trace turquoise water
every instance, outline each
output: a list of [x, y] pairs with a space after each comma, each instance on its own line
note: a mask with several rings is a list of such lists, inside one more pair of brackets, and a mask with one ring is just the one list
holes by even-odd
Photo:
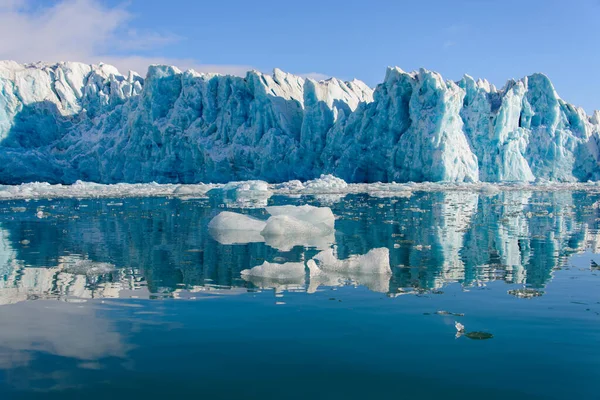
[[[417, 399], [591, 399], [600, 398], [600, 269], [599, 194], [567, 191], [547, 192], [494, 193], [446, 192], [415, 192], [411, 197], [379, 198], [366, 195], [299, 197], [272, 196], [267, 203], [329, 206], [336, 216], [334, 244], [340, 260], [386, 246], [390, 252], [391, 276], [350, 276], [319, 283], [308, 276], [283, 282], [241, 278], [240, 271], [267, 262], [309, 261], [319, 250], [289, 243], [273, 247], [264, 243], [220, 244], [206, 228], [210, 220], [224, 209], [267, 218], [261, 205], [225, 202], [220, 198], [186, 199], [153, 198], [7, 201], [0, 202], [0, 399], [58, 398], [115, 399], [125, 398], [294, 399], [318, 398], [339, 399], [402, 398]], [[465, 326], [465, 334], [457, 336], [456, 320]], [[479, 341], [479, 331], [493, 336]]]

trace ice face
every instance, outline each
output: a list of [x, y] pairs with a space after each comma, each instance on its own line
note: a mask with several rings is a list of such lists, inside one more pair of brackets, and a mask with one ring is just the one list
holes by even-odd
[[[331, 174], [348, 182], [509, 182], [553, 181], [570, 182], [600, 179], [600, 112], [591, 116], [560, 99], [546, 75], [534, 74], [517, 81], [510, 81], [501, 89], [467, 76], [458, 82], [444, 81], [439, 74], [424, 69], [410, 73], [390, 67], [384, 80], [374, 91], [358, 80], [344, 82], [334, 78], [319, 82], [275, 70], [272, 75], [250, 70], [244, 78], [184, 71], [170, 66], [151, 65], [144, 80], [133, 72], [123, 75], [110, 65], [91, 65], [79, 63], [23, 64], [6, 61], [0, 63], [0, 183], [15, 184], [26, 182], [74, 183], [78, 180], [105, 183], [175, 183], [224, 182], [262, 179], [245, 193], [269, 195], [260, 185], [294, 180], [311, 181], [305, 188], [336, 184], [318, 179], [321, 174]], [[244, 198], [243, 189], [232, 187], [222, 192], [227, 196]], [[267, 204], [252, 198], [259, 207]]]

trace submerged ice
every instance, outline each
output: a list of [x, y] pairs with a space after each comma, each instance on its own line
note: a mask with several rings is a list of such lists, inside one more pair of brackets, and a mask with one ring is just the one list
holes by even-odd
[[[517, 81], [509, 81], [502, 89], [467, 76], [457, 82], [446, 81], [438, 74], [424, 69], [410, 73], [390, 67], [383, 82], [373, 90], [358, 80], [346, 82], [334, 78], [319, 82], [275, 70], [272, 75], [250, 70], [245, 77], [202, 74], [166, 66], [151, 66], [145, 79], [133, 72], [123, 75], [110, 65], [90, 65], [78, 63], [22, 64], [6, 61], [0, 63], [0, 183], [13, 184], [36, 181], [71, 184], [78, 180], [105, 183], [131, 182], [190, 183], [262, 179], [221, 189], [220, 195], [234, 202], [245, 201], [264, 206], [270, 194], [266, 182], [313, 180], [304, 189], [319, 190], [319, 175], [329, 173], [348, 182], [460, 182], [553, 181], [570, 182], [600, 179], [600, 111], [591, 116], [560, 99], [548, 77], [537, 73]], [[261, 193], [257, 198], [246, 196]]]

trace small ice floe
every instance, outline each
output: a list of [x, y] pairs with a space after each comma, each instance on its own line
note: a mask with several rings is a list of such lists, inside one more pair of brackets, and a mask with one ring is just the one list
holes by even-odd
[[440, 310], [435, 312], [436, 315], [449, 316], [462, 317], [466, 314], [462, 313], [457, 313], [449, 312], [444, 310]]
[[335, 216], [329, 207], [316, 207], [308, 205], [298, 206], [268, 206], [266, 210], [271, 216], [268, 220], [264, 221], [241, 214], [230, 212], [223, 212], [216, 216], [209, 224], [209, 229], [213, 238], [223, 244], [240, 244], [256, 242], [264, 242], [271, 247], [287, 252], [296, 246], [313, 247], [319, 250], [323, 250], [335, 242], [334, 232]]
[[465, 326], [459, 322], [455, 321], [455, 327], [457, 331], [456, 334], [456, 338], [460, 338], [461, 336], [465, 336], [470, 339], [475, 340], [484, 340], [493, 338], [493, 335], [490, 333], [478, 331], [470, 332], [466, 332]]
[[287, 206], [279, 206], [267, 207], [266, 210], [272, 216], [266, 221], [266, 225], [261, 233], [268, 245], [282, 251], [290, 251], [294, 246], [314, 247], [321, 250], [326, 248], [334, 242], [334, 234], [335, 216], [329, 207], [316, 207], [308, 205], [298, 206], [285, 205]]
[[43, 211], [39, 210], [41, 211], [39, 211], [36, 213], [36, 217], [40, 219], [44, 218], [45, 215]]
[[455, 321], [455, 327], [458, 333], [463, 333], [465, 332], [465, 328], [464, 325], [457, 321]]
[[269, 199], [273, 194], [269, 187], [268, 183], [260, 180], [249, 180], [251, 181], [230, 182], [220, 187], [215, 188], [209, 191], [208, 195], [212, 197], [216, 197], [222, 202], [232, 207], [245, 208], [261, 208], [266, 206]]
[[220, 213], [211, 220], [208, 226], [210, 235], [217, 241], [222, 244], [244, 244], [248, 243], [265, 242], [260, 233], [266, 225], [266, 222], [246, 215], [232, 212], [225, 211]]

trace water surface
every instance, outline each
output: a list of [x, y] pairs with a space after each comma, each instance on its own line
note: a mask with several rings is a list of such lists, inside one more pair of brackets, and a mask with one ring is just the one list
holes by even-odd
[[[600, 275], [599, 194], [582, 191], [513, 191], [496, 193], [425, 191], [394, 197], [364, 194], [276, 197], [232, 201], [216, 196], [195, 199], [167, 198], [16, 200], [0, 202], [0, 398], [174, 398], [180, 396], [217, 399], [391, 398], [522, 399], [597, 398], [600, 391]], [[294, 237], [266, 243], [229, 244], [206, 229], [209, 221], [223, 209], [267, 219], [265, 205], [306, 204], [331, 207], [336, 217], [334, 235], [311, 246]], [[306, 262], [326, 247], [333, 247], [340, 260], [384, 247], [389, 249], [392, 275], [351, 275], [319, 280], [308, 276], [283, 281], [241, 278], [241, 271], [264, 263]], [[467, 334], [457, 336], [456, 321], [464, 325]], [[483, 332], [494, 337], [478, 340], [472, 332]]]

